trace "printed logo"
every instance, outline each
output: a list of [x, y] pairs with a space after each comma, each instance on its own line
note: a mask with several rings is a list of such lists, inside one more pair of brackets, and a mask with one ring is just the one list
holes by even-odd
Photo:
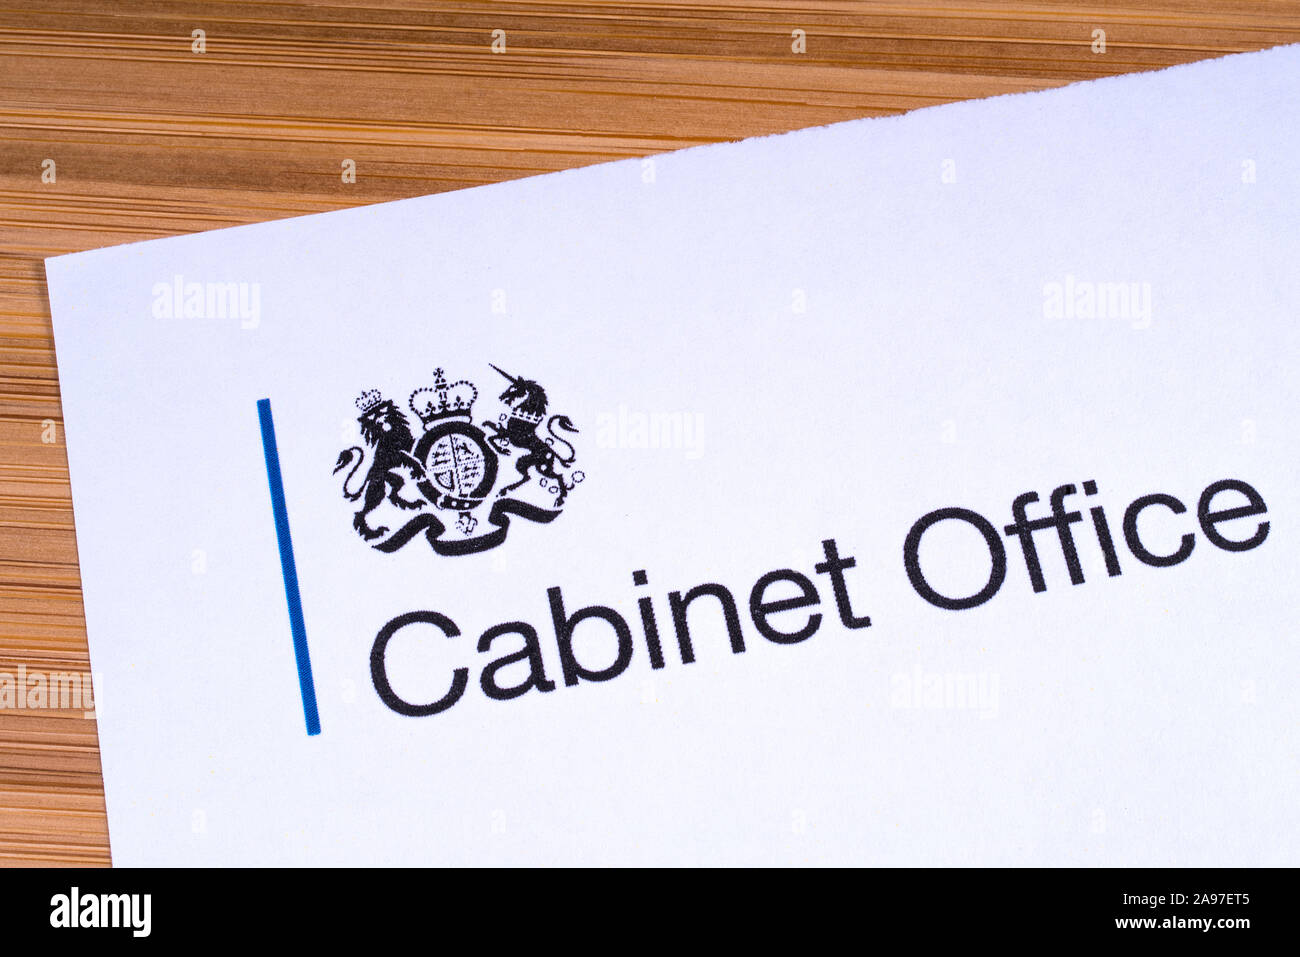
[[[586, 476], [573, 468], [577, 449], [563, 436], [579, 432], [567, 415], [548, 414], [548, 394], [538, 382], [512, 375], [492, 365], [509, 383], [497, 399], [505, 406], [496, 422], [473, 423], [473, 408], [479, 390], [466, 379], [449, 384], [441, 367], [434, 372], [434, 385], [412, 391], [408, 404], [424, 430], [418, 439], [406, 414], [377, 390], [366, 390], [356, 401], [362, 443], [340, 452], [333, 473], [348, 469], [343, 484], [344, 498], [362, 503], [352, 519], [356, 532], [379, 551], [394, 552], [423, 532], [432, 549], [440, 555], [464, 555], [488, 550], [504, 542], [512, 516], [547, 524], [560, 515], [568, 495]], [[513, 458], [517, 480], [497, 483], [502, 471], [500, 458]], [[395, 521], [399, 515], [402, 523], [394, 530], [379, 521]]]

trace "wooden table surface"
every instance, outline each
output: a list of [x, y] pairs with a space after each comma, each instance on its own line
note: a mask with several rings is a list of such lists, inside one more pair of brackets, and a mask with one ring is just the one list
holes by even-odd
[[[56, 368], [42, 260], [49, 255], [442, 191], [621, 158], [1138, 70], [1300, 41], [1300, 0], [1171, 0], [1074, 4], [1048, 0], [1019, 4], [978, 0], [932, 3], [713, 0], [708, 4], [521, 0], [431, 4], [409, 0], [278, 3], [29, 1], [0, 10], [0, 706], [0, 793], [0, 864], [98, 864], [110, 862], [95, 722], [80, 708], [17, 708], [17, 674], [87, 673], [89, 669]], [[344, 161], [355, 163], [355, 182], [343, 182]]]

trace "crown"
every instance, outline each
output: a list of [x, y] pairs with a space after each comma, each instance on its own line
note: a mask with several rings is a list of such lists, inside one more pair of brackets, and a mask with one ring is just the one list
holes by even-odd
[[434, 373], [435, 377], [434, 386], [415, 390], [409, 399], [410, 408], [420, 419], [426, 429], [434, 422], [454, 418], [470, 419], [472, 405], [477, 397], [477, 390], [470, 382], [462, 380], [448, 385], [442, 369], [438, 368]]
[[355, 402], [357, 407], [363, 414], [370, 411], [380, 404], [383, 400], [382, 394], [378, 390], [370, 389], [362, 392]]
[[516, 408], [509, 409], [508, 417], [518, 419], [531, 424], [536, 425], [540, 423], [544, 417], [544, 413], [531, 414]]

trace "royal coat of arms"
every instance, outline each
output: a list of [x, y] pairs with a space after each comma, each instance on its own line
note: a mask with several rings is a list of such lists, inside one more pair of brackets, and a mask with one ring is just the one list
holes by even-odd
[[[573, 469], [577, 449], [567, 437], [579, 432], [567, 415], [549, 414], [547, 393], [538, 382], [508, 374], [494, 365], [490, 366], [509, 383], [498, 398], [503, 407], [496, 422], [473, 423], [473, 410], [479, 390], [466, 379], [449, 383], [442, 369], [436, 369], [432, 386], [417, 388], [407, 402], [423, 431], [417, 436], [409, 418], [395, 403], [376, 390], [365, 390], [356, 401], [362, 443], [341, 451], [333, 472], [345, 472], [343, 497], [362, 504], [353, 516], [353, 528], [378, 551], [394, 552], [422, 533], [437, 554], [460, 555], [484, 551], [504, 542], [512, 515], [536, 522], [551, 522], [560, 514], [570, 493], [584, 478], [584, 472]], [[513, 459], [514, 481], [500, 481], [503, 461]]]

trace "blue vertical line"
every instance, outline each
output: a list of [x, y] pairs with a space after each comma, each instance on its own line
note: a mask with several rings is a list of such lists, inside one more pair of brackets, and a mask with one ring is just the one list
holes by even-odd
[[320, 725], [295, 563], [292, 546], [276, 439], [269, 397], [257, 401], [267, 474], [278, 541], [282, 573], [293, 639], [306, 726], [308, 735], [320, 734]]

